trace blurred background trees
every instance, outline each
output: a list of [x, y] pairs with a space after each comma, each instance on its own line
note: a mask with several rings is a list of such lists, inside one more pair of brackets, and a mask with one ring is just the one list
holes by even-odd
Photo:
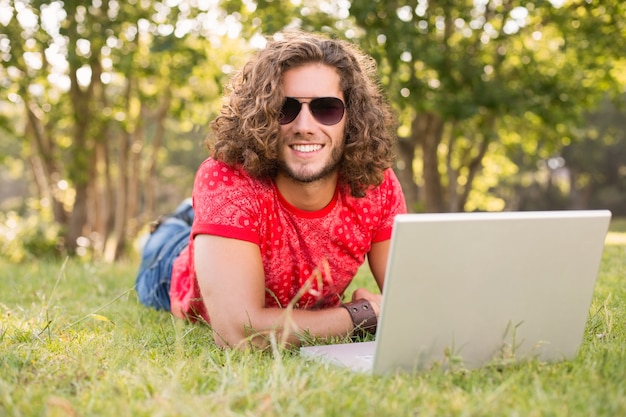
[[626, 149], [624, 104], [626, 96], [626, 7], [620, 0], [575, 0], [529, 1], [522, 5], [511, 0], [427, 1], [265, 0], [231, 1], [189, 0], [78, 1], [0, 0], [0, 129], [4, 138], [0, 144], [0, 239], [5, 254], [23, 260], [26, 253], [50, 252], [75, 253], [113, 260], [128, 252], [129, 244], [149, 221], [169, 210], [190, 193], [195, 170], [207, 154], [203, 144], [210, 120], [217, 114], [226, 81], [254, 49], [264, 46], [264, 35], [291, 28], [322, 32], [357, 43], [377, 60], [382, 86], [399, 115], [398, 173], [412, 211], [514, 210], [586, 208], [610, 208], [617, 215], [626, 215]]

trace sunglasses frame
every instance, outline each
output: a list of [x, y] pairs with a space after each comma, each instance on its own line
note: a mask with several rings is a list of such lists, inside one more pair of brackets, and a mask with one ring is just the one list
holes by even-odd
[[[327, 126], [331, 126], [340, 123], [345, 114], [346, 106], [344, 102], [340, 98], [334, 97], [285, 97], [280, 113], [279, 120], [279, 124], [284, 125], [291, 123], [296, 119], [302, 110], [302, 105], [307, 104], [308, 109], [315, 120], [319, 123]], [[341, 103], [341, 114], [337, 121], [330, 123], [320, 120], [324, 117], [317, 114], [320, 109], [315, 105], [315, 101], [319, 103], [320, 100], [330, 100]], [[291, 100], [297, 103], [299, 107], [293, 118], [286, 120], [280, 120], [285, 118], [282, 110], [290, 99]], [[309, 100], [307, 101], [300, 101], [302, 100]]]

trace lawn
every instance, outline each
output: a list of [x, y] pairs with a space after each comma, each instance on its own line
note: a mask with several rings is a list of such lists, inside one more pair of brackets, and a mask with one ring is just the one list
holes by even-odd
[[[626, 244], [624, 223], [614, 223], [606, 246], [581, 350], [575, 361], [554, 363], [525, 362], [504, 367], [496, 366], [469, 371], [437, 369], [417, 374], [396, 374], [382, 377], [357, 374], [336, 367], [303, 360], [296, 351], [279, 349], [257, 352], [224, 351], [214, 346], [207, 326], [185, 324], [163, 312], [150, 311], [139, 305], [133, 287], [136, 264], [130, 262], [113, 265], [86, 263], [71, 259], [64, 262], [35, 261], [21, 265], [0, 263], [0, 416], [9, 416], [270, 416], [626, 416]], [[362, 282], [369, 280], [365, 269], [358, 279]]]

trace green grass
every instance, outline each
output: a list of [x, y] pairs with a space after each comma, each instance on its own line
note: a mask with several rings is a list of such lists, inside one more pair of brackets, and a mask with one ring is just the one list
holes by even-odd
[[[356, 374], [344, 369], [302, 360], [296, 351], [280, 350], [261, 352], [224, 351], [214, 346], [208, 327], [183, 323], [165, 313], [148, 310], [140, 305], [132, 288], [136, 266], [132, 264], [85, 264], [71, 260], [64, 264], [41, 261], [26, 265], [0, 264], [0, 416], [228, 416], [232, 415], [269, 416], [619, 416], [626, 415], [626, 294], [625, 275], [626, 245], [611, 244], [606, 247], [580, 355], [574, 361], [549, 364], [529, 362], [502, 367], [488, 367], [471, 371], [438, 369], [418, 374], [401, 374], [378, 377]], [[368, 278], [365, 270], [358, 279], [362, 282]]]

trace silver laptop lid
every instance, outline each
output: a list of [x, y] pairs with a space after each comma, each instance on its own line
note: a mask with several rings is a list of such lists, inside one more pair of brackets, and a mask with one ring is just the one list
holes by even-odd
[[610, 211], [521, 212], [429, 214], [407, 214], [396, 217], [386, 275], [382, 310], [378, 325], [374, 372], [383, 373], [399, 368], [413, 370], [439, 363], [446, 366], [459, 361], [467, 368], [481, 366], [492, 361], [535, 357], [546, 361], [572, 358], [577, 354], [587, 319], [610, 217]]

